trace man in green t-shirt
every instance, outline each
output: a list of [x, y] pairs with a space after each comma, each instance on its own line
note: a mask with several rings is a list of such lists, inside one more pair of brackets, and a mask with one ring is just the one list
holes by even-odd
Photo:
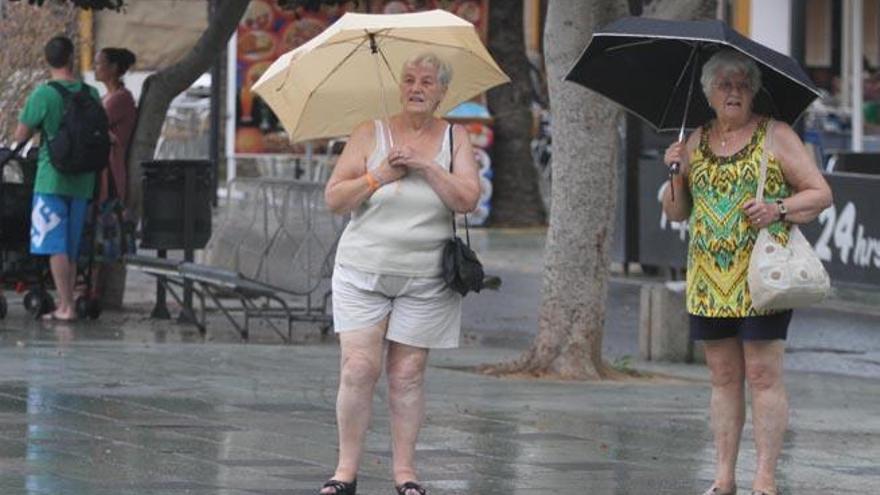
[[[31, 254], [49, 255], [51, 271], [58, 295], [59, 301], [55, 311], [43, 316], [47, 319], [68, 320], [75, 319], [74, 291], [77, 261], [88, 201], [92, 196], [95, 183], [95, 174], [91, 172], [75, 174], [60, 172], [53, 166], [47, 144], [58, 132], [65, 109], [63, 96], [47, 82], [38, 86], [28, 97], [19, 117], [19, 123], [15, 132], [15, 143], [25, 143], [38, 130], [41, 134], [41, 144], [38, 155], [38, 165], [34, 188], [33, 210], [31, 217]], [[74, 45], [68, 37], [59, 36], [49, 40], [44, 49], [45, 58], [49, 66], [51, 82], [61, 84], [64, 88], [73, 93], [80, 91], [84, 83], [75, 77], [73, 69]], [[99, 99], [98, 91], [89, 87], [92, 97]]]

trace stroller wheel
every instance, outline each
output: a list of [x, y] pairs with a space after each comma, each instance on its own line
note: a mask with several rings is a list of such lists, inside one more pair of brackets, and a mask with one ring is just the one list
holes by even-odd
[[32, 312], [39, 303], [40, 297], [38, 292], [34, 290], [29, 290], [25, 295], [23, 300], [23, 304], [25, 308], [28, 312]]
[[75, 311], [78, 319], [84, 319], [89, 316], [89, 299], [84, 296], [78, 296], [75, 301]]
[[100, 317], [102, 312], [102, 308], [100, 300], [96, 299], [91, 299], [88, 303], [88, 317], [94, 320]]
[[24, 305], [27, 310], [35, 319], [54, 310], [55, 308], [54, 301], [49, 293], [42, 289], [31, 289], [25, 296], [24, 301]]
[[79, 296], [75, 302], [75, 306], [77, 317], [81, 319], [89, 318], [94, 320], [100, 316], [102, 309], [99, 300], [87, 298], [84, 296]]
[[0, 295], [0, 319], [4, 319], [6, 317], [8, 310], [8, 304], [6, 298], [1, 293]]

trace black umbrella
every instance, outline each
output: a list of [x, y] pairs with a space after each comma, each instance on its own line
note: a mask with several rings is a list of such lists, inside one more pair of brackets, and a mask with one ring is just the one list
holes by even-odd
[[609, 98], [643, 119], [659, 131], [679, 130], [679, 141], [684, 138], [684, 129], [701, 125], [714, 116], [699, 85], [699, 76], [704, 62], [719, 49], [732, 48], [754, 59], [761, 71], [762, 85], [754, 100], [755, 111], [793, 124], [819, 93], [810, 79], [794, 59], [744, 37], [721, 21], [673, 21], [629, 16], [614, 22], [594, 33], [590, 43], [566, 77]]

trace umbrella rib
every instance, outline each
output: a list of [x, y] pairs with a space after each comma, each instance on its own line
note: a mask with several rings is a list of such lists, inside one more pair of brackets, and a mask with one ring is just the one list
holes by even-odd
[[331, 70], [327, 73], [321, 81], [313, 87], [309, 94], [311, 96], [333, 75], [344, 65], [346, 61], [353, 57], [360, 47], [361, 47], [366, 43], [366, 39], [364, 39], [359, 43], [357, 44], [351, 52], [347, 53], [343, 59]]
[[[465, 51], [462, 46], [458, 45], [451, 44], [445, 43], [441, 43], [398, 36], [387, 35], [382, 37], [383, 40], [392, 40], [416, 43], [423, 44], [427, 46], [434, 46], [438, 47], [456, 49]], [[474, 53], [470, 50], [465, 50], [470, 53]]]
[[[686, 41], [705, 42], [723, 45], [736, 50], [749, 57], [754, 58], [751, 54], [738, 46], [726, 41], [711, 38], [699, 37], [686, 37], [655, 35], [652, 34], [651, 37], [659, 40], [671, 40]], [[762, 65], [790, 80], [796, 84], [803, 87], [817, 96], [821, 96], [821, 91], [805, 84], [801, 81], [774, 66], [766, 64]], [[645, 34], [633, 33], [595, 33], [593, 37], [601, 36], [610, 37], [622, 37], [645, 36]]]
[[[623, 44], [614, 46], [606, 49], [605, 52], [610, 52], [618, 50], [641, 46], [647, 44], [652, 44], [662, 40], [659, 39], [648, 39], [650, 40], [645, 40], [628, 43]], [[691, 46], [694, 44], [688, 42], [692, 40], [679, 39], [682, 43]]]
[[[309, 91], [307, 100], [309, 100], [322, 85], [334, 74], [338, 71], [340, 67], [356, 53], [358, 49], [366, 43], [367, 39], [365, 38], [350, 52], [330, 71], [328, 73], [324, 78]], [[295, 134], [299, 128], [299, 124], [297, 124], [297, 128], [295, 128], [291, 135]], [[280, 91], [284, 84], [275, 91]], [[287, 79], [285, 79], [286, 84]]]
[[[360, 36], [352, 38], [346, 39], [323, 43], [315, 47], [314, 50], [316, 50], [338, 45], [347, 44], [356, 44], [359, 46], [363, 45], [365, 38]], [[385, 32], [391, 31], [394, 28], [384, 28], [378, 30], [374, 32], [364, 29], [364, 34], [368, 35], [371, 34], [378, 35]]]
[[[387, 33], [393, 31], [393, 28], [385, 28], [370, 34], [376, 35], [376, 38], [382, 40], [382, 41], [391, 40], [423, 44], [427, 46], [435, 46], [444, 48], [463, 49], [460, 45], [441, 43], [417, 39], [394, 35], [386, 35], [381, 33]], [[351, 43], [357, 40], [361, 40], [358, 44], [358, 48], [363, 45], [363, 38], [353, 38], [351, 39], [341, 40], [333, 42], [329, 42], [315, 47], [315, 50], [343, 44]], [[367, 35], [371, 33], [366, 30]], [[472, 53], [469, 49], [468, 51]]]
[[[695, 44], [683, 69], [670, 94], [670, 97], [667, 101], [666, 106], [659, 122], [661, 126], [666, 122], [666, 118], [673, 102], [674, 96], [682, 81], [696, 53], [698, 46]], [[696, 70], [695, 66], [692, 70]], [[685, 121], [687, 116], [685, 115]]]
[[[352, 57], [357, 50], [366, 43], [366, 39], [361, 39], [351, 51], [317, 84], [310, 94], [313, 94], [314, 90], [318, 88], [344, 64], [348, 59]], [[288, 67], [285, 76], [284, 80], [275, 90], [276, 92], [280, 92], [288, 82], [293, 67]]]
[[380, 49], [377, 50], [390, 74], [393, 81], [398, 85], [400, 84], [392, 68], [391, 67], [389, 62], [385, 55], [384, 51]]

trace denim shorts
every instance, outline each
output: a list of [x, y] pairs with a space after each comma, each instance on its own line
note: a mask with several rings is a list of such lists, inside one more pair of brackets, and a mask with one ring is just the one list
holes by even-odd
[[30, 250], [32, 254], [49, 255], [66, 254], [71, 261], [76, 261], [79, 253], [81, 238], [85, 221], [87, 208], [87, 200], [68, 196], [40, 193], [34, 193], [31, 220], [31, 237]]

